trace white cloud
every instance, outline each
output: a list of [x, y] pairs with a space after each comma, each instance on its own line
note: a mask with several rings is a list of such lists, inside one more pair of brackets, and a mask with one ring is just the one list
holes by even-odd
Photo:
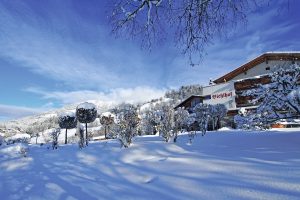
[[73, 91], [68, 92], [58, 91], [46, 91], [40, 88], [32, 87], [24, 89], [25, 91], [41, 95], [43, 99], [52, 100], [56, 100], [64, 104], [70, 104], [82, 102], [90, 100], [95, 100], [107, 103], [123, 103], [121, 102], [134, 103], [145, 102], [153, 99], [158, 98], [163, 96], [166, 90], [164, 89], [159, 89], [148, 87], [123, 88], [113, 89], [106, 93], [87, 90]]
[[40, 113], [46, 110], [42, 109], [30, 108], [28, 107], [16, 106], [0, 104], [0, 120], [6, 120], [15, 119]]
[[[13, 62], [17, 62], [20, 67], [26, 68], [33, 72], [48, 78], [65, 83], [69, 88], [92, 89], [99, 89], [125, 87], [132, 87], [135, 85], [156, 85], [160, 72], [159, 70], [153, 70], [153, 61], [147, 61], [148, 57], [141, 55], [140, 49], [136, 46], [125, 40], [120, 40], [114, 41], [113, 37], [110, 38], [105, 34], [109, 32], [108, 27], [103, 27], [96, 24], [90, 24], [77, 16], [76, 12], [66, 9], [61, 20], [55, 13], [49, 15], [46, 19], [38, 17], [26, 3], [19, 3], [20, 16], [8, 9], [0, 3], [0, 47], [0, 56], [5, 57]], [[85, 34], [85, 38], [78, 38], [81, 34]], [[59, 27], [64, 27], [63, 32]], [[78, 27], [72, 27], [75, 23]], [[68, 16], [68, 19], [62, 18]]]
[[[25, 67], [36, 73], [67, 83], [69, 85], [84, 87], [84, 86], [97, 85], [110, 86], [110, 83], [117, 81], [117, 77], [112, 73], [107, 70], [105, 65], [89, 57], [86, 52], [84, 52], [77, 50], [84, 47], [78, 45], [74, 46], [64, 41], [64, 39], [55, 34], [50, 34], [46, 32], [39, 31], [29, 26], [25, 26], [21, 29], [22, 34], [20, 34], [20, 22], [13, 18], [7, 19], [0, 14], [0, 23], [4, 24], [0, 30], [0, 43], [1, 47], [0, 52], [1, 55], [15, 61], [21, 63], [20, 66]], [[4, 20], [7, 20], [11, 23], [3, 23]]]

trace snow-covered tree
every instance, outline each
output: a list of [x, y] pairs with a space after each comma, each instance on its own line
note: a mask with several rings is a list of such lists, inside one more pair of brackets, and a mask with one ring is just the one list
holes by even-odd
[[78, 140], [78, 144], [80, 149], [84, 148], [85, 146], [84, 130], [84, 129], [80, 123], [81, 122], [77, 122], [76, 132], [76, 136], [77, 135], [79, 139]]
[[141, 124], [140, 122], [141, 129], [143, 134], [148, 135], [150, 134], [151, 135], [155, 134], [157, 131], [157, 127], [159, 123], [160, 120], [159, 111], [157, 110], [157, 106], [150, 105], [150, 107], [142, 112], [141, 113]]
[[214, 105], [210, 105], [209, 103], [208, 107], [209, 117], [208, 126], [210, 126], [210, 130], [215, 130], [218, 122], [218, 113], [219, 115], [217, 108], [218, 107]]
[[118, 136], [118, 138], [121, 142], [122, 146], [127, 147], [132, 143], [132, 139], [136, 134], [137, 136], [137, 128], [140, 121], [137, 110], [137, 107], [131, 104], [123, 104], [113, 110], [116, 116], [116, 123], [117, 127], [114, 129], [119, 131]]
[[197, 126], [196, 119], [196, 115], [195, 113], [191, 113], [191, 115], [190, 113], [187, 119], [187, 123], [188, 133], [190, 143], [192, 143], [192, 141], [194, 138], [196, 134], [197, 127], [195, 126]]
[[142, 134], [147, 135], [152, 135], [154, 132], [154, 124], [150, 123], [152, 122], [151, 117], [151, 113], [153, 113], [149, 110], [145, 111], [144, 111], [141, 116], [140, 128], [142, 132]]
[[174, 109], [172, 105], [167, 103], [164, 103], [158, 113], [160, 119], [159, 122], [159, 131], [160, 135], [164, 138], [167, 143], [172, 136], [173, 136], [174, 132], [175, 123], [174, 122]]
[[298, 83], [300, 78], [300, 68], [296, 63], [287, 67], [280, 67], [270, 75], [271, 77], [271, 83], [263, 85], [262, 84], [257, 88], [252, 89], [247, 91], [243, 93], [243, 95], [252, 97], [251, 103], [258, 104], [256, 111], [257, 118], [264, 124], [271, 123], [279, 119], [290, 118], [300, 116], [299, 92], [299, 88], [300, 88]]
[[165, 97], [173, 100], [174, 103], [177, 103], [177, 101], [181, 101], [180, 102], [184, 100], [192, 95], [198, 94], [198, 95], [202, 94], [203, 90], [203, 86], [196, 84], [194, 85], [190, 85], [182, 86], [178, 89], [174, 89], [170, 90], [165, 93]]
[[182, 132], [183, 129], [187, 127], [189, 115], [188, 111], [183, 108], [184, 107], [180, 107], [175, 111], [174, 118], [174, 124], [175, 128], [174, 133], [174, 142], [178, 141], [177, 140], [178, 132]]
[[77, 120], [75, 114], [76, 113], [70, 112], [66, 113], [64, 113], [59, 115], [58, 122], [61, 129], [66, 129], [65, 136], [65, 144], [67, 144], [67, 129], [71, 129], [76, 128], [77, 124]]
[[86, 145], [88, 145], [88, 138], [87, 123], [91, 123], [92, 122], [96, 119], [97, 115], [97, 110], [95, 105], [91, 103], [85, 102], [86, 103], [79, 104], [76, 109], [76, 116], [79, 122], [81, 123], [85, 123], [86, 133]]
[[110, 130], [111, 127], [114, 122], [114, 118], [111, 113], [103, 113], [100, 118], [100, 122], [104, 127], [105, 135], [105, 139], [107, 138], [107, 134]]
[[255, 0], [239, 0], [237, 1], [223, 0], [140, 0], [113, 0], [114, 8], [112, 12], [112, 19], [113, 31], [123, 35], [140, 39], [143, 46], [150, 47], [152, 43], [158, 41], [160, 42], [168, 38], [174, 41], [182, 50], [184, 54], [188, 54], [190, 58], [194, 52], [199, 52], [201, 56], [204, 47], [210, 44], [212, 39], [216, 36], [223, 36], [233, 28], [236, 24], [245, 20], [247, 13], [257, 7], [259, 1]]
[[60, 133], [60, 129], [59, 128], [55, 128], [50, 132], [49, 133], [52, 140], [52, 147], [53, 149], [57, 149], [58, 147], [58, 138]]
[[270, 127], [268, 122], [267, 119], [268, 118], [261, 118], [261, 115], [259, 114], [255, 111], [251, 110], [247, 111], [244, 109], [240, 109], [238, 114], [234, 116], [234, 122], [236, 126], [236, 128], [241, 129], [264, 129], [262, 130], [267, 129]]
[[294, 89], [289, 93], [288, 97], [288, 101], [291, 106], [292, 107], [294, 111], [298, 113], [299, 116], [300, 114], [300, 87]]
[[216, 127], [217, 129], [221, 127], [221, 121], [227, 114], [227, 109], [225, 105], [223, 104], [217, 104], [213, 106], [215, 107], [214, 108], [215, 112], [213, 116], [215, 119], [214, 118], [214, 123], [215, 123], [213, 128], [215, 129]]
[[199, 103], [193, 109], [194, 114], [195, 112], [195, 117], [196, 121], [198, 124], [199, 128], [202, 133], [202, 137], [203, 136], [206, 134], [208, 122], [210, 117], [209, 112], [209, 106], [207, 104]]

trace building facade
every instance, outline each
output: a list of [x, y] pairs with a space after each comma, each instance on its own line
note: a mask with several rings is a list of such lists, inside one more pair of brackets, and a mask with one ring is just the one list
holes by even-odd
[[208, 86], [203, 87], [202, 94], [196, 94], [190, 97], [176, 106], [175, 108], [184, 107], [191, 110], [193, 106], [195, 101], [203, 103], [215, 105], [216, 104], [224, 104], [228, 110], [228, 116], [237, 114], [239, 109], [243, 108], [248, 109], [254, 109], [258, 106], [251, 103], [250, 97], [240, 95], [244, 92], [244, 91], [258, 87], [259, 84], [266, 84], [271, 82], [270, 74], [276, 70], [276, 68], [283, 67], [283, 68], [291, 66], [292, 64], [296, 64], [300, 65], [300, 52], [269, 52], [261, 55], [230, 72], [213, 81], [213, 84]]

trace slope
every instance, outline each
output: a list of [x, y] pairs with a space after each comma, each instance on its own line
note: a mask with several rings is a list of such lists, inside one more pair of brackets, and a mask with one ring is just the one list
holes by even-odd
[[300, 195], [300, 137], [299, 129], [293, 132], [268, 131], [264, 132], [226, 131], [210, 132], [204, 137], [196, 136], [192, 144], [188, 143], [188, 135], [180, 135], [178, 143], [165, 143], [159, 136], [136, 137], [132, 146], [126, 149], [121, 149], [118, 141], [112, 140], [91, 143], [87, 148], [80, 150], [73, 144], [62, 146], [57, 150], [48, 149], [44, 146], [31, 145], [30, 150], [27, 157], [21, 157], [9, 146], [2, 146], [0, 150], [0, 193], [1, 199], [147, 199], [297, 199]]

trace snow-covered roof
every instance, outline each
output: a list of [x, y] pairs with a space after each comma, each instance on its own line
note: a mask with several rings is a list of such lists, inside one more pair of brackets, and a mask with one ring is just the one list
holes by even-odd
[[244, 64], [230, 72], [215, 80], [213, 82], [218, 84], [220, 83], [227, 82], [231, 80], [235, 77], [244, 72], [256, 66], [261, 63], [265, 62], [267, 60], [300, 60], [300, 51], [287, 51], [285, 52], [267, 52], [259, 56]]

